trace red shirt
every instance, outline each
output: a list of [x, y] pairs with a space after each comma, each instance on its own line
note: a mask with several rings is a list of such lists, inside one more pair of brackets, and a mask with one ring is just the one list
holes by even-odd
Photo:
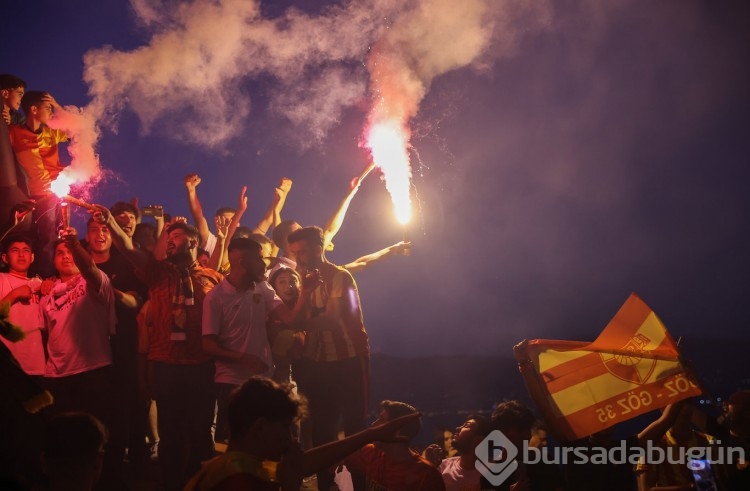
[[445, 486], [441, 475], [438, 470], [415, 453], [409, 460], [397, 462], [390, 459], [377, 447], [373, 444], [368, 444], [345, 459], [346, 466], [352, 471], [356, 471], [365, 474], [369, 491], [445, 491]]
[[199, 364], [212, 359], [202, 351], [202, 321], [203, 303], [206, 293], [222, 280], [223, 276], [214, 270], [201, 267], [196, 261], [190, 268], [190, 276], [194, 290], [194, 300], [192, 305], [180, 305], [179, 309], [185, 311], [184, 325], [181, 330], [184, 334], [184, 339], [173, 340], [173, 332], [175, 308], [173, 297], [179, 283], [180, 273], [177, 267], [169, 261], [158, 261], [152, 258], [144, 271], [137, 272], [149, 288], [151, 330], [149, 334], [148, 360], [177, 364]]

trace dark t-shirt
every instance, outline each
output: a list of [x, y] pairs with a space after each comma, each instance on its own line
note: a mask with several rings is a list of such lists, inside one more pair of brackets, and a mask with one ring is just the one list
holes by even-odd
[[[116, 301], [116, 313], [117, 321], [116, 334], [112, 341], [114, 363], [116, 367], [119, 362], [128, 362], [136, 359], [137, 347], [137, 316], [139, 309], [128, 308]], [[144, 302], [148, 297], [148, 289], [145, 284], [138, 279], [131, 264], [121, 254], [112, 254], [108, 261], [96, 265], [108, 276], [114, 288], [123, 292], [136, 292]]]

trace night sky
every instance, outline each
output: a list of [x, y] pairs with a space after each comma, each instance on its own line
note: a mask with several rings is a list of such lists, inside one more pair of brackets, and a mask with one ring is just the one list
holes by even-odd
[[[361, 0], [352, 5], [308, 0], [257, 3], [247, 0], [183, 3], [168, 0], [42, 1], [3, 4], [0, 72], [20, 75], [31, 89], [50, 91], [62, 105], [88, 106], [95, 99], [108, 108], [97, 149], [105, 176], [90, 198], [107, 205], [138, 195], [142, 205], [160, 203], [172, 214], [188, 214], [182, 176], [195, 171], [204, 179], [198, 190], [208, 216], [219, 206], [234, 206], [242, 184], [249, 185], [250, 206], [242, 224], [253, 226], [267, 207], [278, 179], [285, 175], [295, 180], [282, 217], [322, 226], [370, 157], [359, 145], [371, 103], [367, 53], [384, 35], [396, 35], [410, 51], [410, 64], [426, 72], [473, 39], [481, 47], [466, 61], [430, 73], [412, 127], [411, 156], [417, 200], [411, 225], [412, 256], [394, 258], [356, 275], [373, 351], [404, 356], [453, 353], [510, 355], [512, 345], [524, 338], [593, 340], [632, 291], [638, 293], [660, 316], [674, 337], [748, 339], [750, 283], [750, 122], [750, 6], [747, 2], [629, 1], [481, 2]], [[362, 184], [328, 259], [342, 264], [403, 239], [387, 191], [376, 172]], [[438, 12], [447, 25], [462, 32], [435, 30], [427, 19]], [[463, 22], [470, 8], [482, 12], [479, 25]], [[413, 39], [428, 40], [413, 50]]]

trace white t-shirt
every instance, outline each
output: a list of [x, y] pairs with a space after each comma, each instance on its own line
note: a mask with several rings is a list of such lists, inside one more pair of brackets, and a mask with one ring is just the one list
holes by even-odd
[[[225, 278], [205, 296], [203, 308], [202, 331], [203, 335], [216, 335], [218, 343], [223, 349], [255, 355], [269, 366], [269, 371], [261, 375], [270, 376], [273, 372], [273, 362], [266, 327], [267, 315], [283, 303], [267, 282], [257, 282], [254, 287], [244, 291], [238, 290]], [[217, 359], [216, 363], [215, 382], [238, 385], [243, 383], [254, 374], [238, 363]]]
[[479, 491], [481, 475], [476, 468], [466, 469], [462, 468], [460, 464], [460, 457], [452, 457], [443, 460], [438, 468], [442, 476], [445, 485], [446, 491]]
[[41, 305], [46, 327], [49, 333], [47, 348], [49, 357], [46, 364], [45, 376], [55, 378], [68, 376], [89, 371], [113, 364], [109, 339], [115, 332], [116, 323], [114, 294], [109, 278], [103, 272], [98, 271], [102, 278], [100, 290], [94, 291], [89, 288], [85, 279], [80, 275], [66, 284], [59, 280], [55, 283], [52, 293], [42, 298]]
[[204, 250], [206, 250], [209, 256], [210, 257], [213, 253], [218, 241], [218, 239], [216, 235], [209, 231], [209, 234], [206, 240], [206, 244], [205, 245]]
[[[23, 370], [29, 375], [43, 375], [45, 370], [45, 358], [41, 333], [44, 324], [38, 302], [33, 300], [28, 303], [16, 302], [11, 306], [8, 318], [10, 322], [22, 328], [27, 336], [21, 341], [14, 343], [0, 337], [16, 359]], [[29, 278], [21, 278], [8, 273], [0, 273], [0, 299], [4, 298], [11, 291], [19, 287], [29, 284]]]

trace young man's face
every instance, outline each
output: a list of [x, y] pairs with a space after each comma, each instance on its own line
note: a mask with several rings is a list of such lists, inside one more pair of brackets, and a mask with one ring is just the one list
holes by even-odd
[[112, 240], [109, 227], [105, 224], [93, 222], [88, 225], [86, 237], [90, 250], [94, 253], [104, 253], [109, 252], [112, 244]]
[[54, 265], [60, 276], [73, 276], [80, 273], [80, 272], [73, 259], [72, 253], [64, 243], [59, 243], [55, 249], [54, 260]]
[[23, 242], [15, 242], [10, 244], [7, 253], [3, 254], [2, 258], [9, 266], [10, 271], [13, 273], [26, 275], [30, 267], [34, 260], [34, 255], [30, 246]]
[[20, 107], [21, 101], [25, 92], [24, 87], [18, 87], [10, 89], [2, 89], [2, 97], [4, 105], [12, 109], [17, 111]]
[[136, 218], [134, 213], [128, 211], [124, 211], [114, 216], [115, 220], [128, 237], [132, 238], [135, 231], [136, 225]]
[[476, 445], [473, 443], [476, 435], [477, 421], [473, 419], [469, 419], [462, 425], [456, 428], [451, 441], [453, 447], [460, 452], [471, 452]]
[[304, 270], [311, 269], [318, 265], [321, 252], [320, 246], [313, 246], [308, 244], [308, 241], [304, 240], [300, 240], [289, 244], [289, 248], [288, 251], [291, 259], [295, 261], [299, 269]]
[[48, 102], [43, 102], [36, 105], [32, 107], [33, 115], [40, 123], [47, 124], [51, 117], [53, 113], [53, 106]]
[[181, 229], [174, 229], [169, 232], [166, 253], [168, 257], [174, 256], [175, 255], [189, 252], [191, 248], [195, 246], [195, 241], [191, 240], [185, 232]]
[[229, 259], [231, 271], [242, 274], [246, 274], [252, 281], [260, 281], [264, 279], [266, 270], [266, 263], [263, 254], [261, 250], [253, 251], [234, 249], [229, 254]]

